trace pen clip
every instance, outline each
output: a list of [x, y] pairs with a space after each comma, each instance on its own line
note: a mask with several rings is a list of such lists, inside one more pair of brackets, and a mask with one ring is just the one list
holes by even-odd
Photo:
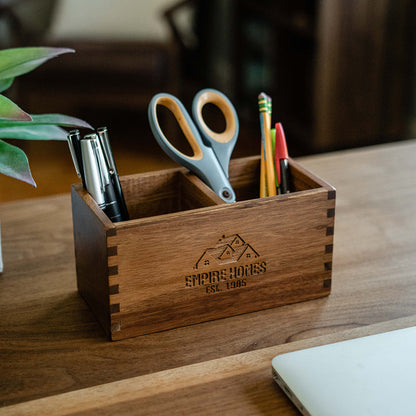
[[73, 141], [77, 139], [74, 137], [77, 133], [73, 131], [68, 134], [68, 144], [75, 169], [78, 177], [81, 178], [81, 175], [79, 166], [79, 162], [76, 154], [75, 147]]
[[68, 145], [75, 169], [77, 175], [82, 181], [85, 188], [85, 182], [83, 166], [82, 158], [80, 141], [81, 139], [80, 135], [79, 130], [75, 129], [69, 132], [67, 137], [68, 141]]
[[103, 150], [100, 143], [98, 136], [94, 133], [87, 135], [83, 138], [91, 140], [92, 145], [92, 149], [95, 156], [98, 168], [102, 186], [103, 191], [105, 191], [105, 186], [109, 185], [110, 181], [110, 175], [108, 167], [105, 159]]
[[103, 151], [98, 140], [98, 138], [96, 138], [93, 143], [94, 143], [94, 149], [97, 160], [99, 170], [103, 186], [103, 191], [105, 187], [105, 186], [109, 185], [110, 181], [110, 175], [107, 164], [106, 164], [104, 156]]
[[98, 137], [108, 168], [110, 172], [110, 174], [117, 174], [117, 172], [110, 144], [109, 139], [107, 127], [99, 127], [101, 128], [97, 128], [97, 133]]
[[117, 200], [120, 206], [121, 215], [124, 220], [128, 220], [129, 216], [123, 193], [118, 175], [109, 140], [108, 131], [106, 127], [101, 127], [97, 129], [97, 133], [105, 159], [110, 177], [110, 179], [113, 185]]

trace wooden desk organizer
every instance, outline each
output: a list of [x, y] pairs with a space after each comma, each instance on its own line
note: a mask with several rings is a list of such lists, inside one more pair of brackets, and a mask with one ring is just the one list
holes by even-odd
[[292, 193], [259, 199], [259, 157], [231, 160], [230, 180], [239, 202], [227, 205], [203, 183], [184, 168], [172, 169], [122, 177], [121, 181], [131, 220], [113, 224], [79, 183], [71, 188], [78, 289], [111, 339], [116, 340], [325, 296], [330, 293], [335, 209], [335, 189], [291, 160]]

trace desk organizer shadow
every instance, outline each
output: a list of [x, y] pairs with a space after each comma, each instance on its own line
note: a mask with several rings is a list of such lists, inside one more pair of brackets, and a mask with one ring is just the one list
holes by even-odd
[[230, 166], [230, 180], [239, 202], [226, 204], [194, 175], [180, 168], [120, 177], [131, 220], [113, 224], [79, 183], [71, 186], [78, 291], [112, 340], [116, 340], [325, 296], [330, 293], [335, 209], [335, 189], [290, 159], [292, 193], [262, 199], [258, 198], [260, 162], [258, 156], [232, 160]]

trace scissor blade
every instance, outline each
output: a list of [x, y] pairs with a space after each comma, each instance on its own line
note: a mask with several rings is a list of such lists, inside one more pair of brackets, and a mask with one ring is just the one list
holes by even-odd
[[229, 175], [229, 164], [232, 152], [234, 148], [235, 142], [231, 145], [230, 143], [223, 143], [217, 142], [212, 140], [208, 142], [203, 135], [202, 137], [203, 141], [207, 146], [211, 147], [216, 156], [221, 167], [227, 179]]
[[204, 154], [202, 159], [194, 162], [192, 171], [203, 181], [219, 196], [227, 203], [235, 202], [236, 200], [234, 191], [223, 169], [215, 155], [213, 149], [207, 146], [204, 150]]

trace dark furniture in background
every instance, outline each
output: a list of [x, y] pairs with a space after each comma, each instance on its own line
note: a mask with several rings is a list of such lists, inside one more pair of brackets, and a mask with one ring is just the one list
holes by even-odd
[[[12, 87], [4, 93], [30, 113], [61, 113], [83, 118], [96, 128], [104, 124], [109, 127], [111, 136], [120, 147], [132, 148], [143, 153], [142, 143], [138, 146], [139, 140], [146, 143], [151, 142], [146, 151], [154, 151], [152, 137], [147, 120], [147, 105], [153, 95], [162, 90], [177, 95], [179, 61], [176, 45], [168, 41], [155, 42], [142, 40], [111, 41], [66, 39], [58, 41], [48, 40], [48, 28], [53, 20], [56, 0], [0, 0], [0, 48], [6, 48], [24, 46], [49, 46], [73, 48], [77, 53], [63, 55], [46, 63], [34, 71], [16, 79]], [[31, 157], [32, 143], [19, 141], [18, 146], [23, 148]], [[167, 119], [166, 128], [172, 130], [172, 121]]]
[[[413, 24], [415, 20], [415, 8], [412, 0], [358, 1], [330, 0], [202, 0], [196, 1], [186, 0], [178, 3], [182, 8], [194, 4], [196, 23], [205, 15], [205, 26], [198, 25], [199, 47], [186, 48], [178, 33], [172, 30], [185, 58], [202, 60], [207, 71], [200, 70], [199, 78], [210, 85], [218, 87], [232, 96], [238, 107], [240, 115], [254, 133], [258, 135], [257, 96], [263, 89], [272, 97], [275, 121], [283, 122], [291, 145], [302, 153], [317, 152], [352, 147], [405, 138], [408, 133], [410, 104], [414, 95], [412, 78], [413, 60]], [[172, 26], [172, 15], [180, 8], [175, 6], [166, 14]]]
[[0, 0], [0, 49], [20, 46], [33, 43], [35, 44], [40, 41], [48, 30], [53, 17], [57, 0]]
[[141, 123], [147, 123], [145, 118], [147, 106], [152, 96], [157, 92], [164, 91], [176, 94], [178, 83], [178, 62], [175, 46], [169, 43], [137, 41], [122, 42], [78, 41], [59, 41], [59, 44], [48, 43], [52, 46], [63, 46], [75, 49], [76, 53], [63, 55], [19, 79], [18, 100], [33, 113], [53, 112], [60, 112], [84, 118], [96, 127], [109, 122], [129, 134], [136, 130], [135, 136], [140, 136]]
[[[153, 141], [146, 117], [146, 107], [152, 95], [161, 90], [180, 95], [187, 107], [198, 88], [217, 87], [230, 97], [238, 110], [241, 126], [240, 139], [236, 149], [240, 156], [259, 152], [259, 130], [257, 95], [264, 90], [273, 98], [273, 121], [281, 121], [285, 128], [292, 156], [371, 144], [409, 137], [409, 122], [411, 107], [415, 95], [412, 77], [414, 54], [412, 27], [415, 17], [415, 5], [411, 0], [358, 1], [330, 0], [184, 0], [172, 3], [172, 8], [161, 12], [160, 16], [172, 30], [172, 42], [153, 42], [61, 41], [60, 45], [76, 48], [77, 54], [60, 57], [19, 80], [18, 102], [32, 113], [59, 112], [81, 116], [96, 125], [112, 123], [116, 136]], [[176, 16], [184, 8], [192, 8], [191, 36], [185, 35]]]

